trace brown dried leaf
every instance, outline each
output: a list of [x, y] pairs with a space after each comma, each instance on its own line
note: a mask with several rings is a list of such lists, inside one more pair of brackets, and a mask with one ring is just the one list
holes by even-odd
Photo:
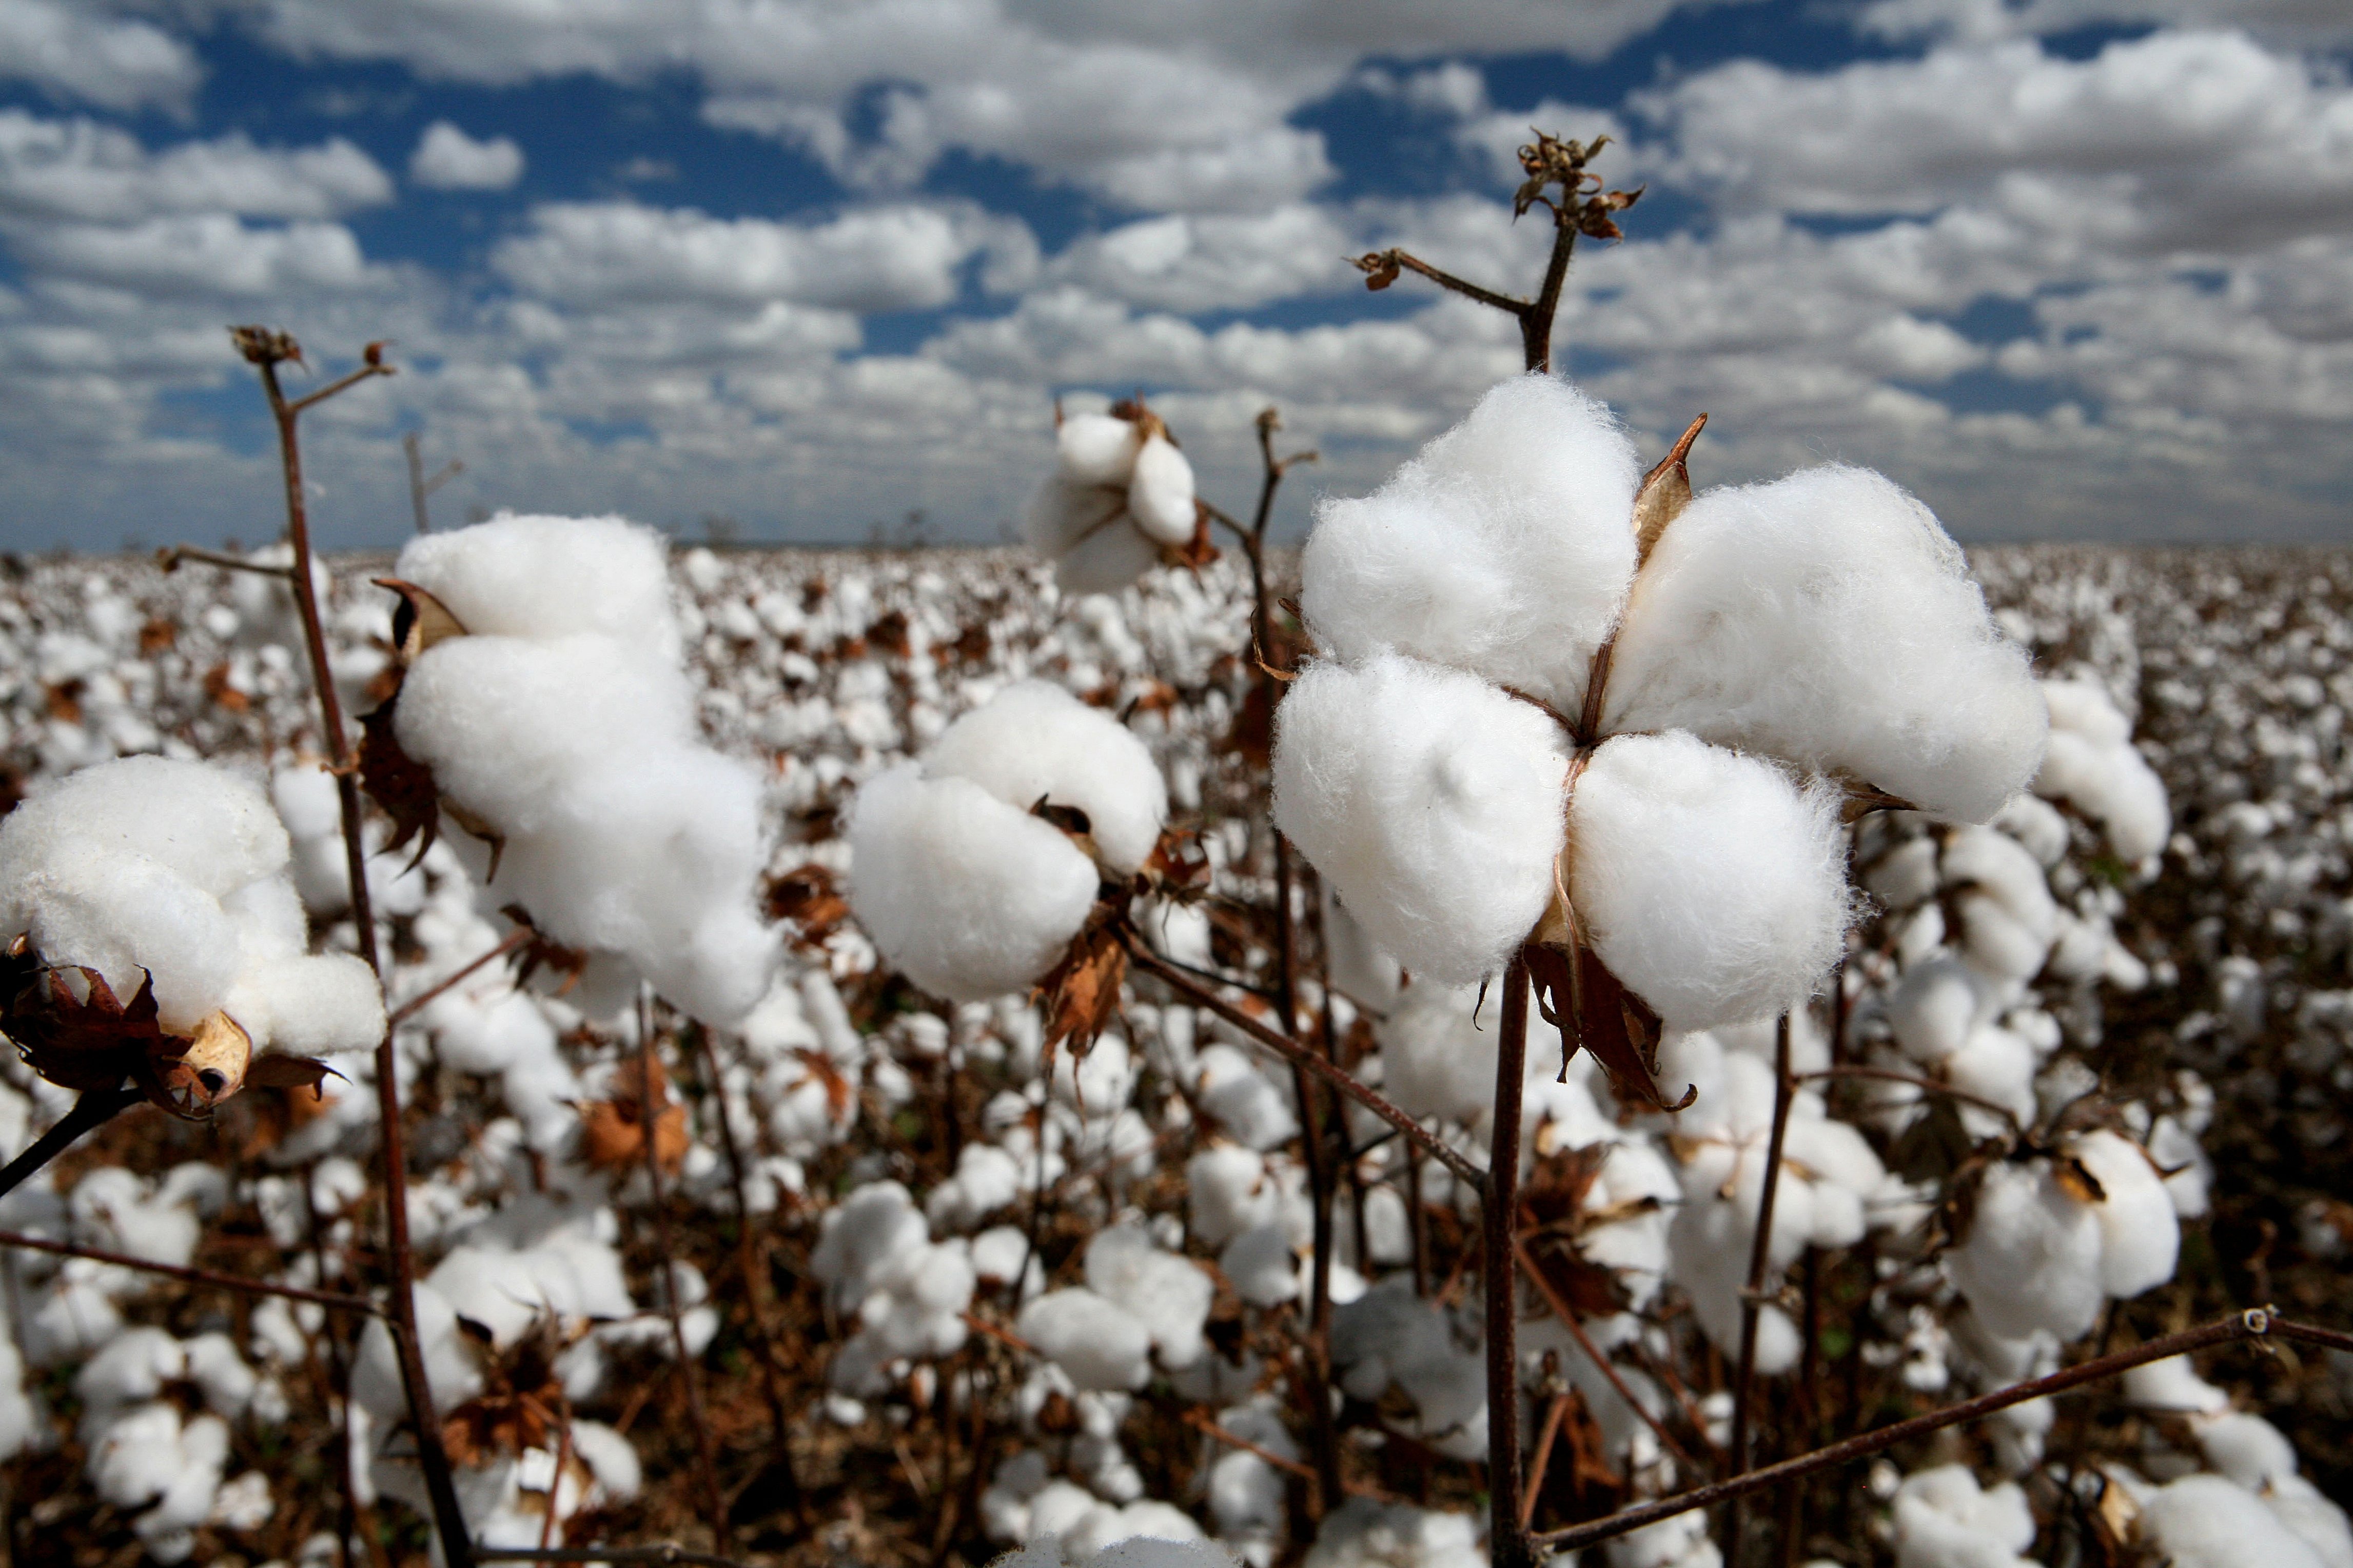
[[323, 1100], [323, 1079], [330, 1075], [341, 1079], [344, 1076], [323, 1061], [311, 1058], [270, 1053], [253, 1058], [246, 1080], [248, 1086], [292, 1091], [308, 1089], [310, 1103], [314, 1104]]
[[1524, 1230], [1566, 1225], [1573, 1227], [1582, 1215], [1584, 1204], [1611, 1152], [1611, 1144], [1598, 1143], [1538, 1158], [1519, 1192], [1520, 1225]]
[[653, 1109], [654, 1155], [665, 1173], [675, 1173], [681, 1166], [690, 1143], [686, 1108], [670, 1096], [666, 1074], [658, 1059], [651, 1064], [651, 1093], [649, 1097], [643, 1058], [633, 1055], [617, 1068], [608, 1099], [582, 1105], [584, 1156], [594, 1169], [625, 1172], [645, 1160], [645, 1121], [649, 1099]]
[[231, 684], [231, 672], [227, 663], [223, 662], [207, 670], [202, 679], [202, 688], [208, 700], [228, 711], [241, 714], [249, 710], [251, 704], [249, 696]]
[[[0, 1004], [0, 1026], [33, 1070], [51, 1082], [77, 1090], [111, 1089], [149, 1072], [149, 1061], [158, 1055], [176, 1055], [181, 1043], [161, 1031], [151, 984], [144, 978], [128, 1005], [120, 1001], [99, 972], [79, 966], [47, 967], [21, 936], [5, 956], [5, 1004]], [[79, 994], [69, 974], [82, 982]]]
[[847, 902], [839, 891], [834, 871], [820, 863], [807, 862], [768, 880], [764, 901], [765, 911], [773, 920], [792, 921], [797, 931], [797, 942], [805, 947], [819, 946], [849, 913]]
[[1138, 876], [1145, 890], [1183, 899], [1207, 890], [1211, 868], [1198, 829], [1165, 828]]
[[1366, 277], [1366, 289], [1375, 291], [1385, 289], [1397, 281], [1400, 274], [1401, 268], [1396, 250], [1367, 253], [1355, 259], [1354, 263]]
[[1544, 1016], [1560, 1029], [1565, 1061], [1579, 1047], [1589, 1050], [1609, 1074], [1620, 1100], [1668, 1112], [1689, 1106], [1696, 1090], [1690, 1089], [1679, 1102], [1666, 1101], [1656, 1080], [1656, 1052], [1661, 1032], [1660, 1020], [1640, 996], [1625, 987], [1592, 949], [1578, 942], [1567, 948], [1544, 942], [1531, 942], [1523, 950]]
[[1127, 961], [1126, 952], [1100, 905], [1096, 913], [1081, 931], [1063, 958], [1039, 984], [1038, 994], [1047, 1000], [1048, 1019], [1044, 1043], [1044, 1065], [1050, 1072], [1054, 1050], [1067, 1039], [1075, 1054], [1083, 1058], [1117, 1008]]
[[385, 845], [386, 852], [397, 852], [413, 840], [417, 842], [416, 859], [420, 860], [436, 841], [439, 829], [439, 792], [429, 767], [410, 757], [397, 741], [394, 724], [399, 693], [396, 690], [384, 703], [364, 717], [357, 762], [362, 789], [390, 819], [395, 831]]
[[1632, 516], [1637, 538], [1638, 561], [1646, 561], [1663, 531], [1690, 502], [1693, 493], [1686, 465], [1689, 452], [1709, 419], [1704, 412], [1695, 418], [1664, 458], [1646, 473], [1635, 499]]
[[177, 632], [174, 622], [161, 618], [150, 618], [141, 627], [138, 647], [140, 657], [148, 658], [168, 650], [175, 645]]

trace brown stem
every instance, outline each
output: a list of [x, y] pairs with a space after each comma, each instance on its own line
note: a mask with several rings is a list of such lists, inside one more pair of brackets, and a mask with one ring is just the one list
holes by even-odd
[[1489, 1436], [1490, 1554], [1494, 1568], [1533, 1568], [1535, 1554], [1522, 1522], [1516, 1332], [1516, 1195], [1527, 1025], [1528, 978], [1525, 957], [1516, 949], [1504, 971], [1489, 1167], [1482, 1200], [1482, 1271], [1486, 1327], [1485, 1363]]
[[1694, 1510], [1706, 1508], [1845, 1465], [1904, 1442], [2023, 1403], [2114, 1377], [2133, 1367], [2235, 1341], [2276, 1336], [2340, 1349], [2353, 1349], [2353, 1335], [2283, 1320], [2267, 1309], [2253, 1309], [2189, 1330], [1838, 1442], [1779, 1463], [1587, 1522], [1538, 1535], [1535, 1540], [1556, 1552], [1573, 1552]]
[[655, 1102], [658, 1065], [653, 1043], [654, 1019], [649, 986], [639, 996], [640, 1127], [649, 1201], [660, 1259], [661, 1299], [684, 1387], [688, 1412], [695, 1440], [699, 1477], [713, 1537], [722, 1553], [733, 1546], [724, 1496], [718, 1479], [716, 1454], [703, 1406], [698, 1364], [687, 1349], [674, 1270], [675, 1255], [663, 1192], [657, 1131], [662, 1108]]
[[1531, 308], [1530, 302], [1500, 293], [1443, 271], [1401, 249], [1392, 248], [1376, 255], [1394, 262], [1398, 267], [1419, 274], [1448, 289], [1523, 319]]
[[1132, 930], [1122, 931], [1123, 942], [1134, 963], [1200, 1006], [1206, 1008], [1258, 1043], [1313, 1074], [1398, 1129], [1474, 1190], [1484, 1192], [1486, 1173], [1378, 1093], [1323, 1058], [1321, 1054], [1283, 1035], [1230, 1004], [1155, 953]]
[[364, 1297], [284, 1285], [198, 1268], [160, 1263], [112, 1251], [56, 1241], [12, 1231], [0, 1230], [0, 1246], [69, 1258], [79, 1258], [180, 1280], [186, 1283], [253, 1295], [273, 1296], [313, 1304], [332, 1310], [382, 1315], [384, 1309]]
[[[1785, 1137], [1794, 1094], [1789, 1060], [1790, 1015], [1785, 1010], [1777, 1021], [1775, 1039], [1776, 1099], [1767, 1152], [1757, 1227], [1752, 1241], [1746, 1285], [1743, 1294], [1739, 1359], [1735, 1378], [1729, 1471], [1736, 1477], [1746, 1471], [1749, 1458], [1748, 1432], [1762, 1289], [1767, 1264]], [[1726, 1509], [1723, 1553], [1725, 1568], [1739, 1568], [1741, 1510], [1737, 1496]]]
[[2015, 1111], [2002, 1104], [1926, 1077], [1896, 1070], [1849, 1064], [1837, 1064], [1797, 1076], [1802, 1080], [1841, 1079], [1873, 1080], [1908, 1086], [1927, 1092], [1936, 1093], [2002, 1117], [2014, 1132], [2022, 1131]]
[[167, 574], [175, 571], [184, 561], [193, 561], [229, 570], [289, 579], [292, 574], [290, 566], [258, 563], [234, 555], [187, 546], [173, 546], [159, 550], [156, 556], [158, 566]]
[[[1303, 1063], [1294, 1060], [1293, 1071], [1313, 1216], [1313, 1259], [1305, 1352], [1309, 1432], [1322, 1500], [1339, 1496], [1338, 1442], [1330, 1401], [1329, 1333], [1331, 1314], [1330, 1275], [1332, 1262], [1334, 1184], [1318, 1094]], [[1277, 1012], [1283, 1034], [1294, 1039], [1298, 1037], [1294, 933], [1292, 915], [1293, 873], [1290, 845], [1279, 829], [1273, 834], [1277, 907]]]
[[5, 1196], [82, 1137], [143, 1099], [140, 1089], [124, 1087], [112, 1089], [86, 1089], [64, 1116], [0, 1171], [0, 1196]]
[[1667, 1452], [1690, 1469], [1697, 1471], [1700, 1468], [1646, 1404], [1637, 1398], [1611, 1362], [1593, 1342], [1572, 1310], [1536, 1267], [1523, 1240], [1514, 1237], [1515, 1255], [1523, 1272], [1542, 1296], [1557, 1320], [1563, 1324], [1617, 1393], [1654, 1434]]
[[1550, 341], [1560, 296], [1577, 232], [1566, 208], [1555, 208], [1556, 237], [1536, 300], [1523, 310], [1520, 319], [1526, 371], [1550, 372]]
[[1553, 1396], [1535, 1449], [1528, 1473], [1526, 1489], [1519, 1508], [1518, 1523], [1523, 1532], [1529, 1528], [1548, 1468], [1549, 1458], [1569, 1405], [1569, 1396], [1565, 1393]]
[[487, 965], [522, 948], [533, 939], [534, 932], [526, 927], [519, 928], [495, 946], [448, 976], [393, 1009], [387, 1016], [388, 1026], [398, 1026], [445, 994]]
[[[367, 881], [361, 800], [316, 597], [297, 429], [301, 411], [390, 367], [373, 363], [293, 404], [284, 397], [274, 360], [264, 356], [257, 364], [278, 432], [293, 562], [290, 584], [300, 615], [327, 749], [336, 777], [353, 916], [362, 956], [382, 982], [383, 972]], [[375, 1051], [391, 1289], [390, 1321], [421, 1469], [448, 1568], [470, 1568], [474, 1546], [455, 1489], [418, 1339], [414, 1305], [415, 1268], [408, 1220], [405, 1148], [392, 1030], [387, 1027]]]

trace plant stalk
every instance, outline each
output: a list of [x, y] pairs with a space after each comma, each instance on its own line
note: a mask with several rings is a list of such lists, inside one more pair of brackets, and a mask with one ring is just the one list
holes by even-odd
[[[1758, 1213], [1742, 1303], [1740, 1348], [1734, 1390], [1734, 1407], [1728, 1469], [1735, 1478], [1748, 1470], [1749, 1427], [1761, 1295], [1767, 1270], [1785, 1138], [1794, 1091], [1789, 1058], [1790, 1017], [1785, 1010], [1777, 1022], [1775, 1038], [1776, 1100], [1767, 1151]], [[1735, 1495], [1725, 1511], [1723, 1552], [1725, 1568], [1739, 1568], [1742, 1522], [1739, 1497]]]
[[1485, 1356], [1489, 1443], [1490, 1556], [1493, 1568], [1533, 1568], [1535, 1554], [1522, 1521], [1516, 1327], [1516, 1205], [1522, 1099], [1527, 1030], [1528, 978], [1525, 959], [1516, 949], [1504, 973], [1489, 1170], [1482, 1197], [1482, 1271], [1486, 1327]]

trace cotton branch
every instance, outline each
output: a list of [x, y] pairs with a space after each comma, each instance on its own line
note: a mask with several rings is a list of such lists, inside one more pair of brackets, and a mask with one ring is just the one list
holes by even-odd
[[1514, 219], [1539, 205], [1552, 213], [1555, 229], [1554, 243], [1535, 298], [1524, 300], [1492, 289], [1449, 273], [1398, 247], [1368, 253], [1353, 259], [1373, 291], [1387, 289], [1404, 270], [1418, 273], [1445, 289], [1514, 316], [1521, 329], [1526, 371], [1549, 372], [1552, 330], [1575, 242], [1579, 234], [1608, 240], [1624, 237], [1612, 215], [1633, 205], [1644, 191], [1602, 190], [1601, 179], [1587, 171], [1586, 165], [1612, 139], [1604, 134], [1587, 144], [1535, 131], [1536, 141], [1518, 150], [1525, 178], [1514, 197]]

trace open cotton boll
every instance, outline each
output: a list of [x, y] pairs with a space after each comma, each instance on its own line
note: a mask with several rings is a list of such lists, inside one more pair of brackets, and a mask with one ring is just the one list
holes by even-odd
[[922, 761], [927, 778], [966, 778], [1026, 814], [1040, 801], [1083, 811], [1099, 856], [1112, 870], [1131, 875], [1148, 858], [1166, 821], [1166, 783], [1144, 742], [1110, 715], [1043, 681], [1017, 681], [949, 726]]
[[1893, 1509], [1898, 1568], [2024, 1568], [2021, 1554], [2032, 1545], [2036, 1531], [2033, 1516], [2021, 1489], [2012, 1481], [1982, 1490], [1972, 1472], [1959, 1465], [1946, 1465], [1908, 1476], [1898, 1489]]
[[2090, 679], [2054, 679], [2041, 683], [2052, 726], [2051, 745], [2033, 785], [2038, 794], [2070, 804], [2100, 825], [2119, 858], [2135, 864], [2162, 850], [2171, 834], [2171, 808], [2162, 782], [2130, 742], [2130, 723], [2103, 686]]
[[1060, 830], [963, 778], [928, 779], [916, 763], [902, 763], [869, 780], [855, 798], [848, 831], [852, 855], [849, 898], [853, 913], [883, 956], [925, 991], [955, 1001], [980, 1000], [1026, 987], [1051, 966], [1081, 928], [1098, 894], [1099, 869]]
[[1303, 1568], [1485, 1568], [1489, 1556], [1479, 1545], [1480, 1527], [1471, 1515], [1424, 1510], [1404, 1503], [1386, 1503], [1353, 1497], [1324, 1517]]
[[1636, 561], [1630, 510], [1639, 468], [1631, 441], [1603, 405], [1551, 376], [1529, 374], [1491, 388], [1461, 423], [1436, 439], [1371, 497], [1324, 501], [1302, 559], [1302, 608], [1318, 640], [1338, 658], [1354, 662], [1389, 648], [1533, 692], [1569, 713], [1580, 710], [1592, 654], [1613, 623]]
[[1679, 733], [1616, 736], [1599, 747], [1577, 782], [1569, 805], [1570, 899], [1599, 957], [1672, 1028], [1702, 1028], [1775, 1013], [1809, 994], [1841, 952], [1849, 903], [1837, 791], [1819, 784], [1801, 791], [1777, 767]]
[[1036, 552], [1053, 561], [1057, 583], [1064, 593], [1074, 595], [1117, 592], [1159, 563], [1159, 546], [1129, 522], [1124, 490], [1055, 475], [1045, 480], [1026, 504], [1022, 516], [1023, 539]]
[[2189, 1475], [2158, 1489], [2141, 1504], [2140, 1531], [2175, 1568], [2325, 1568], [2324, 1559], [2257, 1497], [2218, 1475]]
[[1057, 451], [1060, 476], [1077, 484], [1095, 486], [1125, 486], [1132, 477], [1144, 443], [1141, 430], [1134, 422], [1104, 414], [1082, 414], [1065, 417], [1057, 432]]
[[224, 1001], [224, 1009], [244, 1027], [257, 1047], [266, 1045], [302, 1053], [331, 1054], [372, 1049], [385, 1034], [386, 1016], [381, 987], [373, 970], [353, 954], [330, 952], [266, 961], [242, 973]]
[[2106, 1293], [2120, 1300], [2137, 1295], [2173, 1278], [2179, 1248], [2179, 1221], [2171, 1197], [2152, 1162], [2140, 1148], [2115, 1132], [2100, 1130], [2076, 1139], [2070, 1151], [2101, 1184], [2103, 1198], [2094, 1207], [2102, 1235], [2101, 1279]]
[[681, 642], [671, 605], [667, 542], [657, 531], [616, 516], [580, 518], [501, 513], [490, 521], [454, 531], [418, 535], [405, 545], [391, 574], [432, 592], [470, 633], [547, 640], [586, 633], [613, 637], [656, 662], [675, 663]]
[[2049, 721], [2024, 651], [2000, 636], [1957, 548], [1925, 506], [1876, 473], [1831, 464], [1763, 485], [1711, 490], [1696, 498], [1660, 538], [1629, 600], [1609, 676], [1604, 727], [1610, 731], [1679, 729], [1862, 780], [1941, 815], [1981, 823], [2035, 774]]
[[1085, 1273], [1089, 1287], [1145, 1325], [1164, 1366], [1177, 1371], [1197, 1362], [1206, 1348], [1202, 1331], [1213, 1301], [1214, 1286], [1208, 1274], [1185, 1257], [1156, 1249], [1140, 1226], [1122, 1225], [1104, 1229], [1090, 1243], [1085, 1255]]
[[1553, 863], [1564, 838], [1562, 792], [1567, 763], [1558, 726], [1538, 710], [1468, 674], [1384, 653], [1355, 668], [1320, 661], [1293, 682], [1279, 709], [1273, 765], [1276, 822], [1338, 892], [1371, 937], [1415, 975], [1446, 984], [1469, 984], [1497, 969], [1532, 928], [1553, 894]]
[[1091, 1289], [1076, 1288], [1052, 1291], [1026, 1304], [1016, 1324], [1020, 1336], [1058, 1366], [1080, 1390], [1133, 1390], [1142, 1388], [1150, 1377], [1151, 1331], [1141, 1321]]
[[1965, 1237], [1943, 1255], [1945, 1272], [1989, 1331], [2003, 1339], [2022, 1340], [2040, 1329], [2070, 1341], [2090, 1331], [2105, 1298], [2102, 1279], [2103, 1232], [2093, 1206], [2077, 1201], [2054, 1178], [2046, 1161], [2028, 1164], [1996, 1163], [1985, 1169]]
[[1190, 464], [1166, 436], [1155, 433], [1145, 440], [1136, 455], [1128, 489], [1128, 506], [1137, 528], [1150, 539], [1163, 544], [1182, 545], [1193, 538], [1198, 523], [1194, 474]]

